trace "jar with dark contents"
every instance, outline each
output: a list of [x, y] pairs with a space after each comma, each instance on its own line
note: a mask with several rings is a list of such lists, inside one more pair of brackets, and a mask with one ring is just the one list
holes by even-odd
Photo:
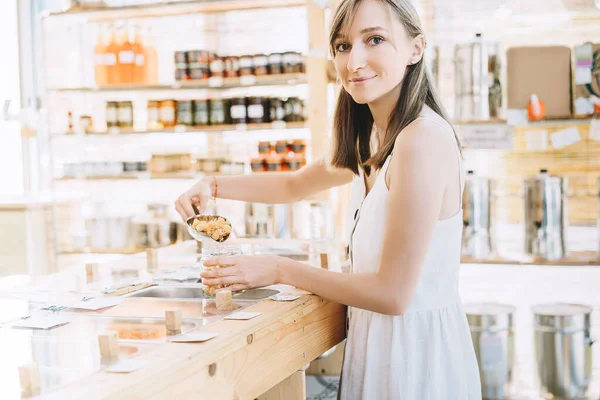
[[255, 75], [260, 76], [269, 74], [268, 73], [268, 59], [267, 55], [263, 54], [258, 54], [253, 57], [254, 76]]
[[230, 101], [230, 112], [231, 122], [234, 124], [243, 124], [247, 122], [247, 111], [245, 98], [232, 98]]
[[302, 166], [302, 161], [303, 157], [288, 157], [286, 161], [287, 167], [290, 171], [295, 171], [301, 168]]
[[239, 58], [235, 56], [230, 56], [225, 58], [224, 65], [224, 73], [225, 77], [235, 77], [239, 76], [239, 72], [240, 68]]
[[210, 99], [210, 125], [223, 125], [227, 123], [226, 114], [226, 107], [224, 99]]
[[149, 100], [147, 104], [148, 119], [147, 117], [147, 119], [149, 128], [155, 127], [159, 124], [160, 118], [160, 102], [155, 100]]
[[241, 76], [245, 76], [252, 75], [253, 73], [253, 57], [251, 56], [245, 55], [247, 56], [243, 56], [239, 57], [239, 75]]
[[177, 81], [188, 80], [189, 78], [189, 74], [187, 52], [183, 51], [177, 51], [174, 53], [175, 67], [175, 78]]
[[213, 77], [222, 77], [224, 76], [225, 66], [224, 60], [220, 57], [214, 54], [210, 62], [210, 76]]
[[188, 62], [190, 77], [190, 79], [197, 80], [206, 79], [210, 76], [209, 73], [209, 52], [202, 50], [196, 50], [188, 52]]
[[133, 106], [131, 101], [123, 101], [118, 103], [118, 126], [121, 128], [129, 128], [133, 127]]
[[108, 128], [118, 127], [118, 107], [117, 102], [107, 102], [106, 105], [106, 123]]
[[303, 113], [302, 102], [299, 98], [295, 97], [289, 97], [285, 103], [285, 116], [284, 118], [286, 122], [298, 122], [303, 121]]
[[263, 142], [259, 142], [258, 147], [259, 154], [267, 155], [268, 154], [272, 151], [273, 151], [273, 149], [270, 142], [266, 141], [261, 141]]
[[177, 124], [180, 125], [191, 126], [193, 123], [193, 104], [191, 100], [179, 100], [177, 103]]
[[296, 52], [285, 52], [283, 55], [283, 73], [299, 73], [303, 71], [301, 65], [302, 59], [301, 54]]
[[266, 116], [263, 98], [259, 97], [249, 97], [248, 100], [247, 113], [247, 117], [248, 123], [252, 123], [257, 124], [261, 123], [266, 122]]
[[269, 102], [270, 106], [269, 105], [270, 111], [270, 122], [281, 121], [285, 121], [285, 112], [284, 103], [282, 99], [276, 98], [271, 98]]
[[252, 172], [261, 172], [266, 170], [265, 166], [264, 159], [262, 158], [252, 158], [250, 163]]
[[273, 172], [282, 170], [282, 166], [281, 157], [279, 156], [271, 156], [266, 159], [266, 171]]
[[194, 126], [205, 126], [209, 125], [209, 100], [193, 100], [194, 116]]
[[296, 154], [301, 154], [305, 153], [306, 148], [306, 144], [304, 140], [302, 139], [297, 139], [292, 141], [291, 146], [291, 151]]
[[287, 142], [282, 140], [278, 141], [277, 140], [275, 147], [275, 152], [279, 154], [286, 154], [288, 149], [287, 148]]
[[175, 126], [177, 120], [176, 117], [176, 104], [175, 100], [164, 100], [160, 102], [160, 120], [164, 127], [171, 127]]
[[268, 66], [269, 74], [282, 74], [283, 72], [283, 54], [279, 53], [273, 53], [268, 56]]

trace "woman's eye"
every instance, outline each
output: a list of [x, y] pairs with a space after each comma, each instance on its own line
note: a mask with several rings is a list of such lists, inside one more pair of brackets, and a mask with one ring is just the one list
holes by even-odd
[[348, 50], [349, 48], [348, 44], [344, 43], [340, 43], [336, 45], [336, 51], [339, 52], [344, 52]]
[[369, 44], [374, 46], [378, 45], [383, 42], [383, 38], [375, 36], [376, 37], [371, 37], [368, 42]]

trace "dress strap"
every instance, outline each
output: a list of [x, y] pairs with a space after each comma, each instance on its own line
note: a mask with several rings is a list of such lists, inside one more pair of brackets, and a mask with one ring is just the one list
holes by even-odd
[[434, 123], [441, 127], [442, 129], [450, 135], [455, 147], [458, 164], [459, 170], [459, 206], [462, 210], [462, 203], [463, 191], [462, 189], [464, 176], [463, 178], [462, 158], [460, 153], [460, 149], [456, 140], [455, 134], [453, 130], [449, 129], [450, 125], [443, 124], [436, 119], [424, 116], [419, 116], [414, 120], [426, 120]]

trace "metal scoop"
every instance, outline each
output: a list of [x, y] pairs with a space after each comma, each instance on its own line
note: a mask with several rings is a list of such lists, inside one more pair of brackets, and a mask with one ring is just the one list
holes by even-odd
[[225, 220], [227, 224], [231, 227], [233, 225], [227, 219], [221, 216], [212, 214], [197, 214], [187, 219], [186, 222], [187, 229], [190, 235], [196, 240], [200, 242], [210, 242], [214, 241], [220, 243], [224, 242], [230, 237], [231, 231], [218, 239], [214, 239], [210, 236], [193, 228], [192, 223], [197, 219], [208, 222], [221, 218]]

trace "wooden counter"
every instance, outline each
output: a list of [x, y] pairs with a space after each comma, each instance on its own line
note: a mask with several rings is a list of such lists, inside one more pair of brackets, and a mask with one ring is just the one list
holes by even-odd
[[[295, 301], [285, 302], [266, 299], [253, 304], [243, 310], [262, 312], [258, 317], [245, 321], [220, 319], [195, 329], [193, 333], [208, 332], [218, 334], [214, 339], [201, 343], [161, 343], [151, 349], [131, 355], [127, 358], [141, 363], [141, 368], [129, 373], [110, 373], [102, 370], [53, 390], [42, 392], [42, 399], [187, 399], [197, 398], [216, 399], [305, 400], [304, 368], [313, 360], [345, 339], [345, 306], [330, 302], [312, 294], [305, 294]], [[165, 249], [159, 259], [161, 269], [188, 264], [193, 247], [187, 244]], [[100, 270], [110, 267], [114, 271], [127, 266], [141, 269], [144, 258], [138, 255], [123, 258], [105, 266], [99, 265]], [[285, 292], [293, 293], [296, 289], [285, 286]], [[99, 288], [105, 283], [94, 286]]]

